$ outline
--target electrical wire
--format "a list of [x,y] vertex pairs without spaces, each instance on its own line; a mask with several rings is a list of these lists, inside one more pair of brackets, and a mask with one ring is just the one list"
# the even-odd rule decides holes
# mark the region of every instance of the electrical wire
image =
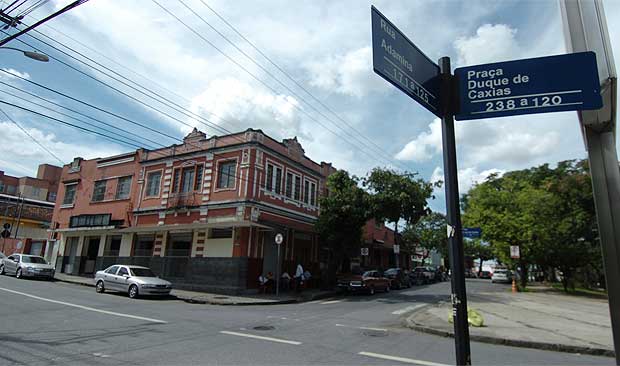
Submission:
[[[275,89],[254,74],[210,41],[172,12],[162,5],[156,0],[152,0],[152,2],[159,6],[163,10],[193,33],[200,38],[227,58],[231,62],[235,64],[251,77],[263,85],[275,94],[280,94]],[[287,100],[288,103],[294,108],[305,114],[306,116],[319,125],[353,147],[355,149],[370,157],[373,161],[376,157],[369,152],[340,135],[315,118],[302,108],[298,106],[298,105]],[[391,161],[386,161],[391,165]]]
[[[99,126],[84,120],[56,110],[52,109],[41,104],[27,99],[14,94],[4,90],[2,92],[11,96],[25,102],[30,103],[58,114],[72,119],[82,123],[89,126],[94,127],[111,134],[114,134],[126,140],[126,137],[115,132]],[[140,139],[141,138],[152,142],[159,146],[163,147],[164,145],[154,141],[144,138],[139,135],[132,133],[128,131],[124,131],[115,126],[99,121],[99,122],[103,124],[117,129],[125,133],[130,134]],[[156,149],[152,145],[148,145],[143,143],[138,140],[131,140],[140,143],[151,149]],[[0,82],[0,83],[4,84],[6,83]]]
[[[303,102],[318,114],[354,139],[366,148],[372,149],[379,154],[383,155],[384,159],[386,156],[388,160],[391,163],[392,156],[386,152],[380,147],[373,143],[370,145],[355,136],[350,134],[336,122],[314,106],[293,90],[265,67],[262,65],[249,55],[215,27],[208,22],[192,8],[187,5],[183,0],[178,0],[182,5],[198,18],[249,60],[278,83],[299,100]],[[341,119],[341,122],[345,123],[349,128],[365,139],[368,139],[345,121]],[[304,90],[308,94],[310,93],[293,79],[296,85]],[[283,70],[276,65],[277,68],[281,71]],[[316,100],[318,100],[312,94],[311,96]],[[319,101],[319,103],[325,107],[324,104]],[[292,79],[290,75],[288,79]]]
[[14,120],[1,108],[0,107],[0,112],[5,115],[8,120],[14,124],[31,139],[40,147],[63,165],[64,165],[64,162],[59,157],[46,147],[42,144],[35,138],[25,129],[18,123]]
[[198,0],[212,12],[239,36],[263,57],[272,65],[308,95],[316,102],[328,111],[348,127],[379,150],[391,157],[391,154],[384,150],[371,139],[360,132],[331,108],[319,99],[294,78],[285,70],[281,67],[245,36],[235,27],[203,0]]

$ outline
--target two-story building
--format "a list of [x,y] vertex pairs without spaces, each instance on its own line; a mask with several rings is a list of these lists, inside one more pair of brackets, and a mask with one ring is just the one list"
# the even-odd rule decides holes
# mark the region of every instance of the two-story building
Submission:
[[277,247],[273,238],[277,232],[284,234],[285,240],[280,249],[280,269],[292,272],[299,262],[316,274],[321,253],[314,226],[319,210],[319,196],[324,189],[327,176],[336,170],[328,163],[317,163],[308,158],[296,138],[276,141],[259,130],[249,129],[242,133],[208,137],[196,129],[184,138],[183,143],[155,150],[142,149],[122,155],[90,160],[77,159],[63,168],[57,203],[54,211],[52,235],[57,239],[55,264],[57,271],[77,275],[87,275],[114,263],[128,263],[148,266],[180,287],[235,292],[256,287],[258,275],[268,271],[277,272]]
[[[385,224],[374,219],[371,219],[365,224],[363,232],[363,240],[362,249],[365,254],[360,257],[360,265],[364,268],[380,269],[384,270],[392,267],[411,268],[411,253],[407,252],[404,248],[399,248],[397,254],[395,250],[396,239],[397,235],[394,230],[386,226]],[[396,264],[398,260],[398,267]]]

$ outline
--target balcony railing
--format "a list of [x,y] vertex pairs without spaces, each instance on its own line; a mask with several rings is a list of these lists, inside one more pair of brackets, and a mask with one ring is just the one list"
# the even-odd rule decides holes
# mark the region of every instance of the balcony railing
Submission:
[[187,207],[196,206],[200,205],[200,198],[199,194],[195,193],[175,193],[169,197],[168,202],[168,208],[180,208]]

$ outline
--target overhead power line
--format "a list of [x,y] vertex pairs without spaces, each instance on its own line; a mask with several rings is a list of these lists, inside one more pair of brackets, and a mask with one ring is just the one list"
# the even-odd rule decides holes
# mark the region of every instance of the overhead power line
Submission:
[[25,129],[18,123],[14,120],[1,108],[0,107],[0,112],[5,115],[7,119],[14,124],[25,134],[31,139],[40,147],[58,161],[59,161],[61,165],[64,165],[64,162],[55,154],[49,149],[42,144],[35,138]]
[[[124,139],[128,139],[127,137],[123,136],[118,133],[96,125],[84,120],[56,110],[52,109],[41,104],[27,99],[14,94],[4,90],[3,93],[12,96],[17,99],[29,103],[33,104],[41,108],[45,109],[63,116],[77,121],[89,126],[97,128],[108,133],[116,135]],[[128,131],[121,130],[116,126],[107,123],[102,121],[96,120],[100,123],[136,137],[139,139],[143,139],[151,142],[161,147],[165,146],[161,144],[152,140],[146,139],[141,136]],[[133,142],[137,141],[149,148],[154,149],[153,145],[148,145],[143,143],[138,140],[132,140]],[[33,94],[17,89],[27,94],[31,95]],[[5,83],[0,81],[0,83],[5,85],[12,86]],[[44,100],[46,100],[43,97],[34,96]],[[59,104],[53,103],[57,105]]]
[[[213,12],[231,28],[237,34],[248,43],[282,73],[298,87],[301,89],[320,105],[338,118],[339,121],[344,124],[358,136],[350,135],[350,136],[365,147],[373,150],[387,159],[392,163],[393,157],[382,148],[369,139],[317,98],[293,78],[284,70],[268,57],[229,23],[202,0],[200,1]],[[187,9],[243,55],[249,60],[282,86],[293,95],[321,116],[347,134],[349,132],[341,127],[338,123],[326,115],[293,90],[265,67],[248,54],[234,42],[207,21],[182,0],[177,0]]]
[[0,72],[3,72],[17,78],[21,79],[21,80],[46,90],[86,106],[114,117],[125,121],[155,133],[172,139],[176,141],[182,140],[179,138],[158,130],[145,125],[141,123],[115,113],[97,106],[93,104],[83,101],[77,98],[67,94],[41,84],[20,76],[16,74],[0,68]]
[[[274,93],[275,94],[279,94],[277,90],[261,79],[242,65],[229,55],[206,38],[201,34],[164,6],[160,4],[157,0],[151,0],[163,10],[198,37],[215,49],[226,58],[241,69],[251,77]],[[378,158],[365,149],[350,141],[333,130],[320,121],[315,118],[304,109],[298,105],[287,100],[287,101],[292,107],[301,112],[313,121],[357,150],[374,160],[374,159]],[[392,164],[391,160],[386,160],[388,164]]]
[[32,113],[45,118],[56,122],[62,124],[96,135],[100,136],[109,140],[125,145],[137,148],[141,148],[140,144],[129,143],[114,137],[107,135],[103,133],[79,126],[50,116],[33,110],[19,105],[2,100],[0,100],[0,103]]

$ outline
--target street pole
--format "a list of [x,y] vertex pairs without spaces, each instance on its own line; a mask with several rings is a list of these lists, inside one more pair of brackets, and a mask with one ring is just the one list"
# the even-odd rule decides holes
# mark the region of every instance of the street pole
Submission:
[[276,296],[279,296],[279,291],[280,271],[280,252],[281,244],[277,244],[276,242],[277,248],[277,257],[276,276]]
[[589,164],[592,181],[595,206],[598,222],[598,231],[602,250],[610,313],[614,346],[617,365],[620,365],[620,310],[620,260],[620,169],[618,165],[614,131],[597,131],[589,126],[584,126],[589,160]]
[[[15,234],[14,238],[17,238],[21,217],[22,211],[23,209],[24,199],[21,192],[20,193],[18,201],[18,209],[19,207],[16,226],[15,230]],[[21,203],[19,203],[19,201],[21,198]]]
[[455,109],[453,80],[449,57],[441,57],[438,62],[442,79],[442,104],[443,108],[442,129],[444,175],[447,215],[447,228],[450,264],[452,273],[451,284],[452,293],[451,297],[455,339],[456,361],[457,365],[471,365],[466,292],[464,273],[464,256],[458,185],[455,133],[453,113]]

